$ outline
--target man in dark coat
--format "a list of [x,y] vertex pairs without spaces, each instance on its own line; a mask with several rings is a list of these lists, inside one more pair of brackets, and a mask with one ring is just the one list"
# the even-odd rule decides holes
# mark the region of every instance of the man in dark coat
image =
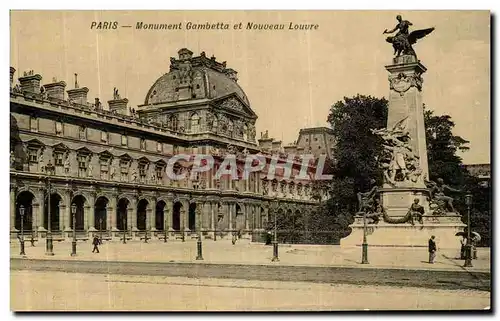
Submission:
[[429,259],[429,263],[433,265],[434,261],[436,254],[437,248],[434,235],[432,235],[428,242]]
[[96,252],[99,253],[99,250],[98,246],[100,243],[100,241],[98,237],[96,236],[94,236],[93,241],[92,243],[94,247],[93,248],[92,253]]

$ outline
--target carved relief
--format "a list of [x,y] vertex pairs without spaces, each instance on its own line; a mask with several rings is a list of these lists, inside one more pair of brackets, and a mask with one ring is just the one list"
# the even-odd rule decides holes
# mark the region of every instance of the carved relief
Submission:
[[243,105],[235,98],[230,98],[228,99],[223,101],[221,105],[220,106],[224,108],[235,110],[241,112],[245,111],[244,110]]
[[418,73],[408,75],[404,73],[400,73],[396,75],[389,75],[390,89],[394,90],[402,95],[408,90],[412,87],[416,87],[420,91],[422,88],[422,83],[423,81],[421,77]]

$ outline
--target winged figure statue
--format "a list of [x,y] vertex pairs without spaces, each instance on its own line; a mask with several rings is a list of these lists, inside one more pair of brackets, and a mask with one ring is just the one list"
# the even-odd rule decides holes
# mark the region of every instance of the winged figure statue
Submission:
[[394,56],[407,55],[411,55],[416,57],[416,53],[412,47],[412,45],[416,43],[418,39],[422,39],[429,34],[435,29],[434,27],[425,29],[416,30],[409,33],[409,28],[413,24],[409,21],[403,20],[400,14],[395,18],[398,20],[398,24],[394,28],[390,30],[384,30],[383,34],[389,34],[393,33],[397,31],[396,35],[387,37],[386,41],[392,44],[394,49]]

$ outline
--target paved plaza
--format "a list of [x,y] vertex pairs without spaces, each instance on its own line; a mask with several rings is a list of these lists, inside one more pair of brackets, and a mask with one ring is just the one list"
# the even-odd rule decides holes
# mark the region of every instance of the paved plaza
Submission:
[[490,293],[476,290],[442,290],[406,287],[402,288],[383,286],[367,286],[297,282],[215,279],[208,278],[198,279],[176,277],[87,274],[56,272],[11,271],[11,309],[15,311],[31,310],[42,311],[74,310],[83,311],[233,311],[294,311],[363,310],[403,310],[407,309],[418,310],[437,309],[441,310],[460,309],[487,309],[490,305]]
[[[203,261],[196,261],[197,247],[196,241],[191,240],[186,242],[174,241],[165,243],[155,240],[148,243],[137,241],[128,241],[126,245],[117,241],[107,242],[100,246],[100,253],[92,253],[92,247],[91,242],[78,242],[77,256],[71,257],[71,242],[54,242],[54,256],[45,256],[45,242],[37,243],[35,247],[31,247],[30,243],[26,242],[26,258],[35,259],[64,260],[149,262],[186,262],[210,264],[276,265],[309,266],[334,266],[338,267],[422,269],[463,271],[463,260],[456,259],[459,254],[459,249],[455,250],[446,249],[438,252],[435,264],[428,264],[427,248],[423,247],[414,248],[404,247],[369,247],[368,254],[369,264],[361,264],[361,248],[356,246],[345,247],[341,246],[317,245],[279,245],[279,262],[271,262],[272,256],[272,246],[249,242],[248,240],[240,240],[234,245],[227,239],[203,242]],[[478,248],[478,260],[473,260],[473,267],[466,269],[471,271],[490,272],[490,252],[488,248]],[[20,258],[19,251],[19,242],[12,241],[11,246],[11,258]]]

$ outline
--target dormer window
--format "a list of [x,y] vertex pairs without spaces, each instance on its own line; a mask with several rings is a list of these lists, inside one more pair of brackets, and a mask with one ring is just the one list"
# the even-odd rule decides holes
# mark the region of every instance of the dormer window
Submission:
[[128,176],[130,163],[129,159],[121,159],[120,162],[120,167],[121,181],[128,181]]

